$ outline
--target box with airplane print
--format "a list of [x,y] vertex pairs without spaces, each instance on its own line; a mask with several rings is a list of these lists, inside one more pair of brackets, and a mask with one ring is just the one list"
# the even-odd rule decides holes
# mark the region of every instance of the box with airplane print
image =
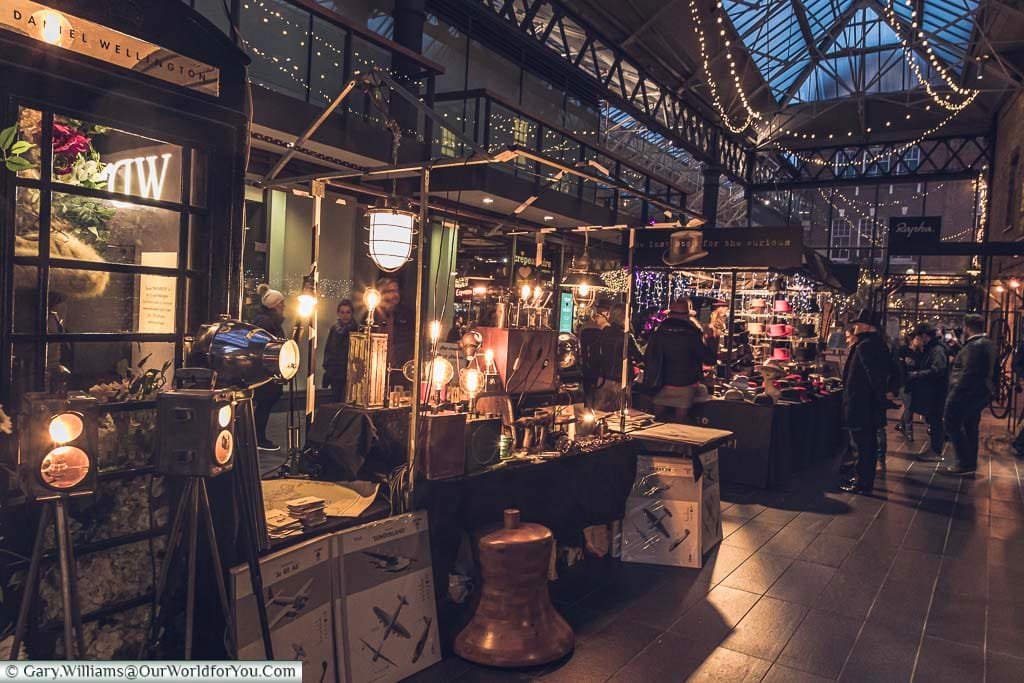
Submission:
[[[334,643],[332,560],[330,537],[323,536],[261,558],[260,563],[264,589],[264,601],[267,609],[275,660],[303,660],[303,683],[332,683],[336,681],[336,654]],[[266,660],[260,631],[258,614],[247,565],[231,569],[231,595],[240,660]]]
[[626,512],[622,526],[622,560],[632,562],[698,568],[702,566],[703,557],[722,537],[717,449],[699,455],[703,471],[695,478],[693,461],[687,458],[642,455],[638,457],[635,483],[626,504]]
[[344,662],[339,677],[343,683],[390,683],[399,681],[439,661],[441,657],[438,635],[436,605],[426,512],[401,515],[337,533],[332,538],[336,563],[336,584],[339,588],[335,606],[335,622],[339,627],[337,634],[338,662]]

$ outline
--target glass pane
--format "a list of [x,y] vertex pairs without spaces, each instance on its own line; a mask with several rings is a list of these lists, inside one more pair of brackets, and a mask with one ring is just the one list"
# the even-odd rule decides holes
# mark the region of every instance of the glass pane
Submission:
[[344,72],[345,31],[318,17],[313,18],[313,44],[310,85],[311,89],[310,101],[326,105],[336,97],[344,85],[347,76]]
[[17,333],[26,333],[33,334],[39,332],[39,326],[37,310],[37,293],[39,288],[37,267],[25,265],[14,265],[14,284],[15,282],[13,309],[13,331]]
[[180,220],[179,213],[171,210],[63,193],[54,193],[52,201],[51,244],[51,256],[83,260],[170,267],[176,267],[179,242]]
[[14,155],[19,160],[9,161],[6,165],[8,170],[17,171],[18,177],[36,179],[40,177],[39,167],[40,163],[39,145],[41,137],[42,113],[37,110],[19,107],[19,115],[17,137],[7,152],[9,156]]
[[145,466],[149,464],[151,455],[155,453],[156,409],[141,409],[139,410],[119,410],[102,413],[99,424],[99,448],[98,463],[101,471],[118,470]]
[[[104,402],[113,402],[134,399],[152,399],[162,386],[170,386],[173,376],[174,344],[170,342],[51,342],[49,347],[60,346],[62,353],[61,364],[71,371],[68,388],[88,392]],[[49,352],[48,369],[55,369],[56,353]],[[160,373],[166,362],[168,368]]]
[[175,329],[176,278],[156,275],[143,275],[64,268],[51,268],[49,282],[52,310],[60,317],[63,329],[58,331],[70,333],[116,332],[173,333]]
[[252,59],[249,72],[252,82],[272,90],[304,100],[307,98],[307,42],[309,38],[309,13],[281,0],[264,0],[258,3],[252,2],[242,3],[239,27],[245,48]]
[[15,256],[39,256],[38,234],[39,230],[39,191],[32,188],[19,187],[16,191],[15,224],[16,225]]
[[189,268],[202,271],[206,270],[209,266],[210,260],[210,238],[206,216],[193,214],[190,218],[190,249]]
[[102,189],[150,199],[177,202],[181,202],[181,147],[143,137],[115,129],[57,115],[54,120],[53,141],[53,178],[57,181],[84,187]]
[[42,390],[43,387],[36,386],[34,377],[36,368],[36,354],[37,344],[26,342],[13,343],[11,386],[10,396],[13,402],[10,406],[5,404],[5,412],[12,416],[19,410],[21,397],[28,392]]
[[208,180],[207,173],[207,155],[202,151],[193,149],[191,152],[191,172],[192,176],[191,191],[191,205],[205,208],[206,202]]

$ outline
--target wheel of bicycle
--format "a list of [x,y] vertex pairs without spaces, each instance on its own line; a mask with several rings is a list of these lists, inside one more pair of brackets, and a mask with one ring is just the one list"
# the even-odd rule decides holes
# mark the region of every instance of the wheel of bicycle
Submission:
[[996,391],[989,404],[990,413],[997,419],[1003,419],[1008,415],[1011,401],[1012,384],[1008,376],[1004,374],[1000,376],[997,386],[995,387]]

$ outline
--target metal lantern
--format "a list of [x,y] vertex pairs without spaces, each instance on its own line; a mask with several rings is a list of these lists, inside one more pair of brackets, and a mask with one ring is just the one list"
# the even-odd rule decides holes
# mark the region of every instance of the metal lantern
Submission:
[[385,200],[384,206],[368,209],[367,214],[369,237],[368,246],[369,256],[380,270],[387,272],[397,271],[411,258],[416,214],[408,209],[408,206],[393,199]]
[[574,260],[561,286],[572,290],[574,304],[581,309],[588,309],[595,303],[598,292],[608,288],[596,273],[590,270],[591,264],[589,254],[585,251],[579,258]]

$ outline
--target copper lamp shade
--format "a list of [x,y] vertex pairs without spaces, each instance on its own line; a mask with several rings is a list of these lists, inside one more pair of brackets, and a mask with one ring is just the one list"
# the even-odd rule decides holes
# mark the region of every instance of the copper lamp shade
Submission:
[[554,539],[550,530],[538,524],[520,524],[518,510],[505,510],[504,528],[482,537],[479,546],[482,580],[480,600],[472,619],[456,638],[454,648],[460,657],[479,664],[500,667],[536,666],[560,659],[573,649],[574,635],[571,628],[552,606],[548,592],[547,575]]

